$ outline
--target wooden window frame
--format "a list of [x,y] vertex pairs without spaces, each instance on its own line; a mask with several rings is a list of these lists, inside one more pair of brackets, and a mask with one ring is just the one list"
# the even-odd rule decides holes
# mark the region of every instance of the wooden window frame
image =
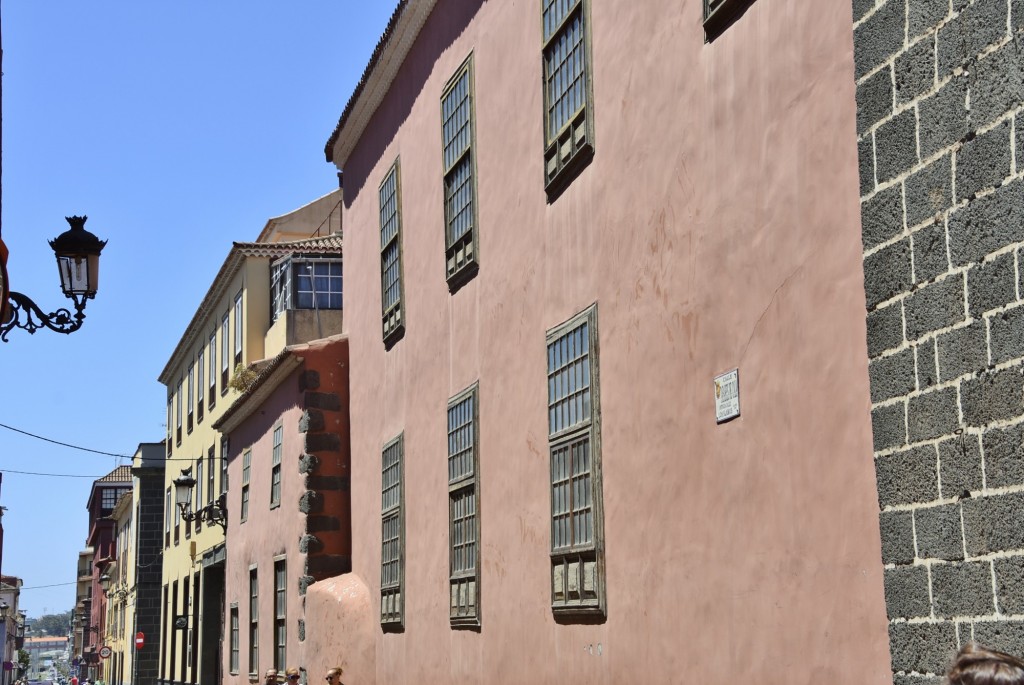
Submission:
[[250,479],[252,452],[252,449],[248,449],[243,452],[242,459],[242,466],[239,515],[240,513],[240,524],[247,521],[250,499]]
[[215,479],[215,475],[216,471],[214,466],[216,457],[215,445],[211,445],[208,451],[207,458],[207,504],[212,503],[214,499]]
[[[174,676],[177,664],[177,645],[179,629],[174,625],[178,616],[178,581],[174,580],[171,586],[171,595],[170,614],[168,622],[168,631],[170,635],[170,652],[167,665],[168,667],[168,680],[172,681],[176,680]],[[184,672],[181,675],[181,681],[184,682]]]
[[274,557],[274,666],[279,672],[283,672],[287,667],[287,565],[285,556]]
[[271,275],[270,304],[271,310],[270,319],[273,324],[281,315],[292,307],[292,254],[271,262]]
[[229,607],[229,629],[230,633],[229,652],[229,672],[233,675],[238,675],[240,666],[240,628],[239,607],[237,602],[232,602]]
[[226,494],[228,487],[228,462],[229,440],[227,436],[223,436],[220,443],[221,449],[220,455],[221,459],[219,494]]
[[171,622],[170,617],[171,612],[169,605],[169,586],[166,584],[162,584],[162,595],[163,601],[161,606],[164,614],[161,623],[161,628],[162,634],[158,641],[160,656],[159,672],[163,680],[168,679],[167,666],[167,645]]
[[[479,456],[479,384],[475,383],[448,400],[447,415],[449,526],[449,596],[450,624],[453,628],[481,626],[481,567],[480,558],[481,542]],[[458,502],[471,495],[473,499],[473,567],[470,571],[462,570],[456,571],[457,559],[456,543],[462,541],[458,539],[456,518],[459,511]],[[465,426],[470,427],[472,436],[469,446],[469,472],[457,469],[452,463],[457,454],[465,454],[465,446],[459,442],[456,433]],[[454,414],[468,399],[470,412],[468,423],[458,423],[464,419]]]
[[258,572],[256,566],[250,566],[249,571],[249,660],[248,666],[250,679],[258,677],[259,651],[258,629],[259,617],[259,603]]
[[216,357],[217,349],[216,338],[217,332],[216,327],[211,334],[209,340],[208,348],[209,352],[208,383],[209,388],[208,403],[207,409],[212,411],[216,404],[217,372],[216,366],[217,356]]
[[171,528],[172,508],[176,505],[174,505],[171,493],[171,487],[167,486],[165,493],[165,511],[164,534],[164,545],[165,549],[170,547],[171,541]]
[[198,424],[202,424],[204,417],[205,393],[205,386],[206,382],[205,375],[205,343],[199,347],[197,356],[196,373],[196,419]]
[[173,538],[174,545],[177,546],[180,541],[181,508],[176,503],[172,503],[174,519]]
[[[386,349],[389,349],[404,336],[406,319],[405,312],[404,271],[402,231],[402,206],[400,160],[396,159],[385,175],[378,189],[378,207],[379,233],[383,242],[385,226],[385,199],[384,195],[385,187],[393,177],[394,183],[393,197],[395,206],[394,219],[396,224],[394,235],[387,243],[380,246],[381,262],[381,284],[382,338]],[[386,274],[385,253],[394,244],[397,251],[396,258],[398,300],[389,306],[386,300],[385,278]]]
[[173,387],[168,386],[167,402],[166,425],[166,431],[165,448],[166,456],[170,457],[173,453],[173,410],[174,396]]
[[[193,506],[193,511],[196,511],[203,506],[204,479],[205,475],[204,470],[204,459],[201,455],[196,461],[196,468],[195,503]],[[195,530],[197,534],[202,531],[202,516],[197,516],[195,520]],[[207,465],[212,468],[212,462]]]
[[[290,256],[289,268],[293,270],[291,279],[293,308],[297,310],[339,310],[343,309],[344,287],[344,273],[343,260],[324,256],[299,254]],[[325,291],[318,291],[316,285],[317,279],[327,279],[328,287]],[[303,306],[302,299],[308,295],[310,306]],[[325,307],[318,300],[325,294],[327,302]],[[336,275],[330,272],[336,265],[341,273]],[[309,282],[309,290],[303,288],[303,282],[307,278]],[[322,267],[326,267],[328,272],[324,274],[316,272]],[[299,269],[305,269],[307,273],[300,273]],[[338,290],[333,289],[334,284],[339,286]],[[332,303],[332,299],[337,299],[336,305]]]
[[272,430],[272,450],[270,488],[270,508],[273,509],[280,507],[281,503],[282,489],[282,464],[283,442],[283,425],[279,424]]
[[[591,16],[590,0],[574,0],[562,19],[547,26],[546,10],[559,0],[540,0],[542,47],[541,54],[544,148],[544,184],[548,202],[553,201],[592,160],[594,153],[594,124],[593,67],[590,24]],[[549,117],[551,76],[548,72],[549,53],[554,50],[577,16],[581,22],[581,39],[584,63],[582,105],[563,122],[556,131],[551,130],[551,122]]]
[[195,363],[191,361],[188,368],[187,381],[187,419],[186,430],[188,434],[192,434],[194,427],[194,411],[195,389]]
[[[182,682],[187,682],[188,678],[188,667],[190,660],[192,627],[190,621],[182,636],[182,648],[180,656],[180,673]],[[189,579],[187,576],[181,579],[182,608],[182,612],[181,616],[188,617],[190,602],[190,586]]]
[[230,354],[231,350],[230,343],[230,309],[223,314],[221,325],[221,395],[226,394],[229,388],[228,386],[230,374]]
[[176,415],[175,420],[176,431],[175,436],[175,445],[180,447],[182,443],[183,402],[183,397],[182,393],[183,385],[183,380],[180,376],[176,387],[175,400],[175,411]]
[[[380,620],[383,631],[404,629],[405,551],[404,490],[404,431],[384,445],[382,449],[382,486],[381,529],[382,533],[381,548],[381,587]],[[386,503],[389,488],[385,480],[387,472],[392,466],[387,460],[391,449],[397,450],[397,492],[393,504]],[[386,557],[386,547],[390,541],[385,537],[388,526],[394,522],[396,528],[395,537],[390,539],[397,545],[395,560]],[[386,564],[397,561],[396,577],[394,581],[385,582]]]
[[[589,616],[606,616],[606,600],[604,546],[603,494],[601,460],[601,423],[599,365],[598,309],[596,303],[546,333],[549,421],[549,442],[551,597],[552,610],[557,619],[585,618]],[[589,490],[587,494],[593,523],[592,540],[556,546],[556,514],[565,514],[565,509],[558,510],[556,500],[556,453],[569,450],[569,460],[575,455],[574,448],[586,444],[589,452]],[[577,379],[559,375],[557,371],[567,367],[560,364],[559,342],[567,340],[565,347],[573,354],[576,343],[570,335],[587,325],[586,369],[580,366],[580,378],[589,374],[589,412],[578,411],[576,422],[566,425],[557,423],[556,418],[564,405],[551,399],[564,399],[574,394],[575,390],[559,395],[566,388],[562,384],[569,381],[568,388],[579,387]],[[570,460],[565,491],[565,497],[571,497],[574,485],[573,464]],[[574,535],[574,504],[568,502],[568,531]],[[580,405],[585,406],[582,395]]]
[[243,350],[244,330],[243,325],[244,321],[243,306],[243,292],[240,290],[235,297],[233,306],[234,324],[234,365],[242,364],[243,354]]
[[[471,52],[444,87],[440,100],[440,109],[442,136],[442,196],[445,218],[444,236],[446,280],[450,291],[454,291],[473,278],[479,269],[479,218],[477,194],[477,182],[474,67],[473,56]],[[466,232],[454,240],[450,239],[452,224],[454,220],[448,189],[452,179],[457,176],[464,162],[468,167],[468,187],[471,226]],[[455,115],[460,103],[454,103],[454,107],[446,101],[455,93],[464,77],[466,81],[465,97],[467,113],[468,140],[464,149],[454,152],[452,163],[448,163],[447,147],[455,139],[447,140],[449,120]]]

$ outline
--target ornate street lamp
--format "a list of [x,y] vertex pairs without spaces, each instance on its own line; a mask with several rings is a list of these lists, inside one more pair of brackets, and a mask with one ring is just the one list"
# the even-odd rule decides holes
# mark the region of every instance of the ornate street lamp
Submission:
[[65,217],[71,228],[48,243],[55,252],[63,294],[74,302],[74,315],[65,307],[46,314],[28,297],[18,292],[8,290],[6,271],[6,249],[3,254],[4,268],[0,270],[0,292],[6,295],[0,305],[6,305],[0,313],[0,338],[6,343],[8,334],[16,327],[25,329],[31,334],[43,326],[59,333],[69,334],[79,329],[85,317],[84,310],[87,300],[94,298],[98,288],[99,257],[106,242],[85,229],[86,216]]
[[179,508],[182,519],[188,522],[198,519],[209,524],[215,524],[221,526],[226,531],[227,518],[226,501],[226,494],[221,494],[216,501],[210,503],[194,512],[190,511],[193,489],[197,482],[191,475],[191,467],[181,470],[181,475],[173,481],[175,488],[175,502]]
[[111,590],[112,578],[107,574],[105,573],[99,577],[99,581],[102,591],[107,598],[112,598],[122,600],[129,594],[127,590],[123,589],[117,589]]

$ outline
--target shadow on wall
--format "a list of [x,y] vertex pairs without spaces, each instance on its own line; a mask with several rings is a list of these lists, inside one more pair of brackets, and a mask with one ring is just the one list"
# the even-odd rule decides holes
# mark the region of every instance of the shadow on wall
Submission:
[[303,663],[308,672],[310,683],[320,683],[329,668],[338,665],[344,669],[343,682],[370,685],[376,682],[376,641],[380,631],[378,605],[372,600],[369,588],[359,576],[349,573],[320,581],[310,586],[305,597],[305,640],[302,644],[304,653]]
[[[485,0],[438,0],[391,85],[349,157],[344,163],[344,200],[346,209],[361,191],[370,173],[405,120],[431,74],[437,60],[443,51],[448,48],[463,31],[479,10]],[[469,46],[465,55],[456,56],[452,64],[452,73],[475,46]],[[440,117],[440,102],[441,92],[439,87],[436,97],[438,117]],[[440,158],[440,120],[437,127],[439,160]],[[439,86],[444,84],[450,74],[442,74]]]

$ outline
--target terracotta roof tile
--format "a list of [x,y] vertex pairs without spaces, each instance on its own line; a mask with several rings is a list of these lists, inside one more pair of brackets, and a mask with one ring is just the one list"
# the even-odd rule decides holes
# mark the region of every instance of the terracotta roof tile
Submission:
[[93,482],[98,483],[105,483],[114,482],[118,483],[127,482],[132,482],[131,465],[122,465],[124,466],[119,466],[109,473]]
[[200,330],[245,260],[250,257],[269,258],[281,257],[294,253],[335,255],[341,258],[343,251],[343,235],[339,233],[300,240],[269,243],[247,242],[235,242],[193,317],[160,375],[158,380],[166,385],[174,381],[169,375],[186,350],[191,348]]
[[388,24],[379,40],[361,77],[350,97],[335,129],[325,146],[326,162],[333,162],[333,149],[338,138],[365,86],[376,67],[405,9],[409,3],[409,0],[400,0],[393,12]]
[[343,249],[343,241],[341,235],[334,234],[326,236],[317,236],[306,239],[293,241],[271,243],[251,242],[233,242],[233,249],[238,251],[244,256],[271,257],[284,256],[295,252],[308,253],[326,253],[333,254]]

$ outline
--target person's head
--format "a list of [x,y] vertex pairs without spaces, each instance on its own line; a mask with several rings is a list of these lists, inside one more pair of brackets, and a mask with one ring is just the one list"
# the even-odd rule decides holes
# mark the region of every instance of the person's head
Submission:
[[286,670],[285,675],[285,681],[287,685],[296,685],[300,678],[300,674],[298,668],[291,667]]
[[949,685],[1024,685],[1024,661],[1009,654],[986,648],[969,641],[959,652],[950,668],[947,676]]
[[265,683],[277,683],[277,670],[272,668],[267,670],[265,674]]
[[330,685],[340,685],[341,681],[342,669],[340,666],[335,666],[329,669],[325,677],[325,681]]

